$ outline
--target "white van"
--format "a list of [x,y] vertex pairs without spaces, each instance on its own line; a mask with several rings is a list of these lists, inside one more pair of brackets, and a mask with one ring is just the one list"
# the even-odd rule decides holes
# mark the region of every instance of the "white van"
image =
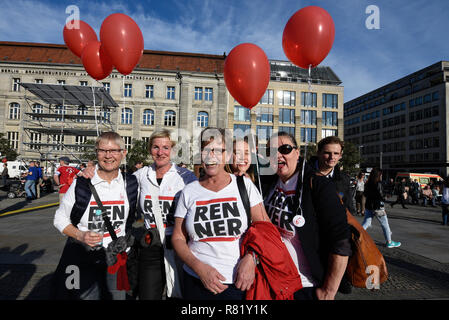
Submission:
[[[28,170],[26,166],[25,167],[25,162],[21,161],[7,161],[7,165],[9,178],[20,178],[22,174],[27,172]],[[4,167],[2,162],[0,168],[0,173],[3,172]]]

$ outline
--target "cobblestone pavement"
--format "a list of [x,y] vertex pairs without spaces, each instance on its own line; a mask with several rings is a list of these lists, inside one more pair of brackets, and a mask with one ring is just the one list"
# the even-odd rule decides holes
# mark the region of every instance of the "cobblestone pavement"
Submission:
[[[384,246],[382,233],[374,221],[373,226],[369,231],[385,258],[389,273],[389,279],[377,290],[372,291],[365,289],[353,288],[352,293],[347,295],[337,294],[336,300],[387,300],[416,299],[449,299],[449,265],[445,256],[447,249],[447,238],[449,234],[449,227],[440,226],[440,209],[415,207],[410,206],[408,211],[401,208],[388,209],[388,213],[395,240],[399,239],[404,243],[400,248],[388,249]],[[21,213],[0,218],[0,300],[24,300],[49,299],[50,295],[51,279],[62,250],[65,240],[52,225],[55,207]],[[433,241],[432,250],[415,245],[412,241],[419,243],[420,239],[415,239],[417,233],[422,235],[422,241]],[[46,200],[49,204],[55,201],[57,194]],[[0,210],[12,205],[1,203]]]

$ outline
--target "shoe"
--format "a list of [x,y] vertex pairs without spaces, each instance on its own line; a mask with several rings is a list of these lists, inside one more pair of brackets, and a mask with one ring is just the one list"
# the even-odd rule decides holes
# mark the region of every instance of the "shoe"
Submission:
[[398,242],[392,241],[386,244],[387,249],[388,248],[393,248],[401,246],[401,242]]

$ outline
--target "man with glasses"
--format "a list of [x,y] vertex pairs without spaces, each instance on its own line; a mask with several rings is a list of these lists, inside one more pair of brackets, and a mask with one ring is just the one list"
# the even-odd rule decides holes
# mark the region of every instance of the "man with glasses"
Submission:
[[65,194],[69,188],[79,171],[78,169],[73,167],[69,166],[70,160],[69,158],[64,156],[64,157],[59,158],[59,163],[60,165],[56,172],[54,176],[54,180],[59,189],[59,201],[61,202]]
[[301,278],[301,289],[295,292],[294,296],[295,300],[333,300],[336,294],[347,265],[348,257],[351,253],[349,228],[347,223],[345,210],[335,190],[335,185],[327,178],[315,175],[313,168],[301,158],[295,137],[285,132],[279,132],[270,138],[268,145],[271,151],[278,150],[275,154],[270,154],[270,164],[277,174],[263,177],[264,183],[265,208],[273,224],[277,227]]
[[[118,284],[117,279],[119,273],[114,273],[107,269],[105,250],[113,240],[106,223],[102,220],[99,227],[95,218],[106,209],[109,218],[111,227],[119,240],[126,235],[126,227],[131,225],[135,220],[138,190],[136,178],[132,175],[124,177],[120,173],[119,167],[126,155],[125,144],[119,134],[112,132],[105,132],[98,137],[96,143],[96,152],[98,163],[92,178],[78,177],[68,189],[55,214],[54,225],[60,232],[68,237],[61,259],[55,272],[55,299],[97,300],[102,299],[125,300],[126,293],[117,288]],[[74,267],[78,268],[79,283],[78,287],[70,286],[70,275],[73,279],[73,273],[67,273],[67,267]],[[92,193],[92,185],[97,193],[103,207],[101,207]],[[104,231],[98,233],[98,228]]]

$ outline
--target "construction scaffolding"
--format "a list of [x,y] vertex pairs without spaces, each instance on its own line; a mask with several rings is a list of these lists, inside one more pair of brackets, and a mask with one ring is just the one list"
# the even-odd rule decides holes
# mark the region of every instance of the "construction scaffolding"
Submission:
[[26,111],[21,124],[21,131],[25,133],[22,138],[22,143],[28,154],[36,154],[35,159],[54,162],[62,156],[68,156],[74,162],[84,162],[83,155],[95,146],[87,141],[94,140],[100,133],[106,131],[113,131],[114,125],[111,120],[111,116],[118,106],[104,87],[44,84],[40,83],[19,83],[25,90]]

